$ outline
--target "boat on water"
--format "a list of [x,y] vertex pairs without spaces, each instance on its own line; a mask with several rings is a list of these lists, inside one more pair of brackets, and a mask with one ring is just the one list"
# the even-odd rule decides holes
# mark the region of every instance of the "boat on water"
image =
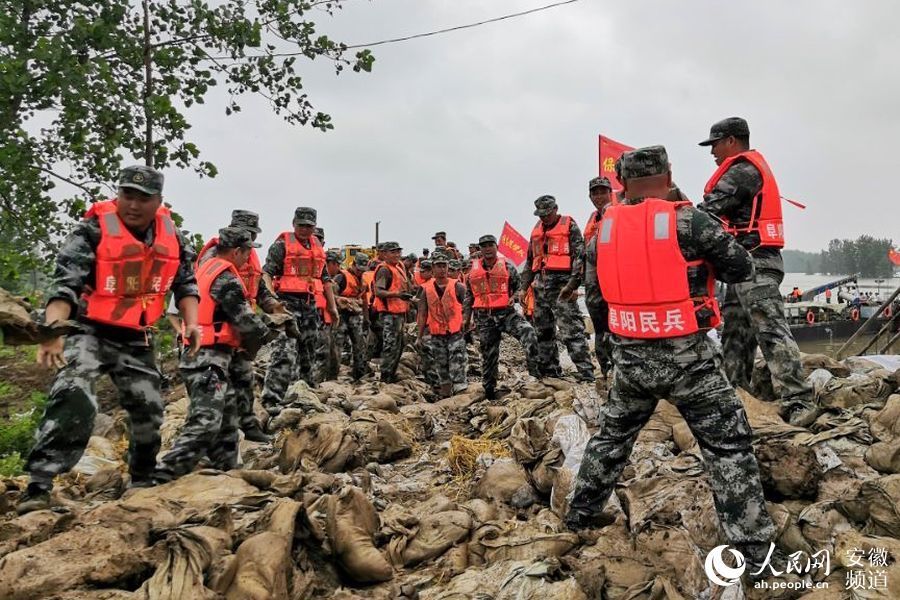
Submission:
[[[856,333],[877,310],[877,306],[859,305],[845,302],[829,303],[810,301],[785,303],[785,315],[796,342],[830,341],[834,339],[846,339]],[[871,322],[863,333],[876,334],[889,318],[881,316]]]

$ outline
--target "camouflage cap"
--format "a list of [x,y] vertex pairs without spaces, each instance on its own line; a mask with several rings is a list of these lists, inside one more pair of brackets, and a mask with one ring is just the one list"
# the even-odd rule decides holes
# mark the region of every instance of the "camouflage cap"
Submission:
[[612,187],[610,182],[607,177],[596,177],[591,179],[589,183],[589,192],[597,188],[605,188],[611,191]]
[[384,243],[378,243],[376,247],[376,250],[380,252],[383,251],[384,251]]
[[553,210],[557,208],[557,203],[554,197],[549,195],[543,195],[534,201],[535,208],[534,215],[541,217],[550,214]]
[[745,137],[750,135],[748,123],[745,119],[738,117],[730,117],[714,123],[711,127],[709,138],[699,143],[700,146],[709,146],[718,140],[726,138],[730,136]]
[[404,257],[405,260],[410,260],[414,262],[418,260],[418,256],[414,253],[411,253]]
[[323,241],[325,237],[325,233],[323,228],[319,227],[315,227],[314,230],[314,235],[322,241]]
[[355,254],[354,258],[354,262],[357,267],[362,270],[367,270],[370,258],[365,254],[360,252]]
[[446,232],[442,231],[438,231],[432,236],[432,240],[434,240],[438,238],[439,237],[446,239],[447,235]]
[[488,234],[489,235],[484,235],[479,238],[478,243],[479,246],[488,245],[497,245],[497,240],[495,236]]
[[432,265],[439,264],[448,264],[450,261],[450,257],[447,253],[441,252],[435,252],[431,254],[431,259],[430,261]]
[[462,264],[460,260],[456,259],[451,259],[448,264],[450,269],[453,270],[460,270],[462,266]]
[[420,269],[431,269],[433,265],[433,261],[430,259],[424,259],[419,263]]
[[341,256],[339,252],[333,251],[327,251],[326,254],[326,262],[332,262],[341,263]]
[[239,227],[227,227],[219,230],[218,242],[218,246],[223,249],[232,248],[258,248],[262,245],[253,241],[251,236],[251,232],[246,229]]
[[660,145],[640,148],[624,153],[621,158],[621,171],[623,180],[666,174],[669,170],[669,163],[666,149]]
[[315,226],[317,219],[317,212],[315,209],[308,207],[297,207],[294,214],[293,223],[295,225],[300,225]]
[[247,210],[237,209],[232,211],[230,226],[243,228],[253,233],[261,234],[261,230],[259,227],[259,216],[257,213]]
[[389,241],[385,242],[381,245],[381,250],[388,252],[393,251],[399,251],[403,249],[398,242],[393,241]]
[[157,195],[162,193],[164,181],[164,177],[162,173],[151,167],[142,165],[133,165],[124,168],[120,173],[118,183],[118,187],[123,188],[131,188],[136,189],[150,195]]

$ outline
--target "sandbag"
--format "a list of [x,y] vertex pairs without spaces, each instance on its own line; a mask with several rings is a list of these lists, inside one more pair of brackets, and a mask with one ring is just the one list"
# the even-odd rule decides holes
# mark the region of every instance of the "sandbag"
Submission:
[[214,599],[219,597],[217,593],[204,585],[205,573],[213,563],[231,552],[231,535],[229,531],[207,526],[179,527],[168,532],[165,539],[166,557],[149,579],[144,582],[139,592],[147,600],[167,600],[178,598]]
[[468,536],[472,525],[472,519],[468,512],[460,510],[452,510],[426,516],[419,521],[416,532],[408,542],[402,553],[402,561],[405,566],[412,566],[441,555],[452,546]]
[[286,499],[279,499],[269,515],[266,530],[249,537],[238,548],[235,559],[236,568],[231,579],[221,581],[220,586],[227,600],[261,600],[289,598],[288,588],[289,574],[292,568],[291,552],[297,515],[301,507],[300,503]]
[[823,468],[818,461],[814,448],[791,439],[768,439],[755,444],[754,448],[760,472],[760,478],[764,488],[771,493],[772,492],[783,498],[815,498],[823,473]]
[[477,530],[469,544],[471,564],[489,564],[504,560],[528,560],[538,556],[547,557],[558,557],[570,551],[579,541],[578,535],[570,532],[557,533],[545,531],[531,521],[516,523],[511,527],[495,523],[488,523]]
[[544,419],[529,417],[518,421],[513,425],[507,442],[514,458],[523,465],[530,465],[537,461],[544,453],[549,440],[545,427]]
[[388,413],[373,411],[357,411],[352,414],[348,429],[353,432],[361,447],[361,456],[357,456],[354,464],[367,463],[373,461],[381,463],[391,462],[408,457],[411,453],[411,442],[392,424]]
[[896,437],[900,437],[900,394],[893,394],[888,399],[884,407],[870,418],[870,429],[873,436],[882,441],[888,441]]
[[537,491],[542,494],[550,494],[553,488],[557,475],[558,470],[563,464],[565,457],[562,451],[555,442],[549,445],[549,449],[541,458],[540,462],[535,466],[531,472],[531,479]]
[[289,432],[283,442],[279,459],[279,467],[284,474],[297,470],[302,461],[308,461],[324,472],[333,473],[343,471],[345,466],[359,449],[359,442],[348,428],[349,419],[343,413],[332,412],[315,414],[304,420],[297,430]]
[[801,362],[804,372],[804,377],[808,377],[811,373],[817,369],[822,369],[826,370],[836,377],[847,378],[851,373],[851,369],[844,364],[824,354],[801,354]]
[[832,408],[851,408],[863,404],[883,403],[892,391],[891,387],[885,382],[883,378],[872,375],[854,373],[846,378],[834,378],[825,385],[818,395],[818,401],[822,406]]
[[574,578],[568,578],[557,581],[561,576],[559,561],[553,559],[537,560],[529,565],[517,565],[508,570],[504,576],[494,600],[540,600],[546,598],[552,598],[556,600],[586,600],[587,596]]
[[270,500],[272,495],[266,492],[262,492],[239,477],[234,477],[209,468],[191,473],[166,484],[134,490],[121,504],[125,507],[148,507],[156,509],[160,506],[172,505],[189,507],[196,512],[208,512],[222,505],[261,506]]
[[900,475],[895,474],[864,482],[860,490],[860,497],[864,503],[868,505],[869,513],[869,522],[876,534],[887,535],[896,538],[900,538]]
[[501,502],[509,504],[517,493],[526,493],[533,490],[528,480],[524,468],[512,459],[498,459],[491,464],[475,488],[474,496],[485,500]]
[[875,469],[883,473],[900,473],[900,436],[890,441],[875,443],[866,450],[865,457],[867,463]]

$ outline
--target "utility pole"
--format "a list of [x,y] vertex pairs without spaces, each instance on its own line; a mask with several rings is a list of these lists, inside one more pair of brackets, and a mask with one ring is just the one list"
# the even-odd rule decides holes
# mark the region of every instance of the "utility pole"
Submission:
[[377,246],[378,248],[380,238],[379,237],[379,233],[380,221],[376,221],[375,226],[375,246],[377,250]]

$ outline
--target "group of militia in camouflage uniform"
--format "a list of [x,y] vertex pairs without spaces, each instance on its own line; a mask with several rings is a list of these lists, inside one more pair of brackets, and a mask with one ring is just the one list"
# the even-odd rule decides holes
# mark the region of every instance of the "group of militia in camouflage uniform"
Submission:
[[[40,360],[61,366],[27,466],[31,479],[20,513],[47,506],[53,477],[73,467],[85,448],[96,410],[93,382],[100,373],[110,373],[131,424],[129,463],[133,486],[162,482],[190,471],[204,457],[217,469],[236,466],[238,430],[266,439],[252,413],[252,360],[261,345],[275,338],[261,402],[271,415],[279,413],[287,385],[301,378],[313,386],[335,372],[322,348],[350,349],[352,378],[364,377],[372,351],[381,356],[381,382],[395,381],[409,315],[415,313],[424,375],[439,396],[466,389],[466,334],[475,322],[482,359],[482,377],[487,398],[496,398],[500,338],[504,332],[518,339],[525,351],[530,376],[561,376],[556,333],[567,348],[581,382],[595,377],[576,296],[582,281],[595,331],[595,351],[603,374],[613,373],[603,429],[588,442],[565,522],[573,529],[602,525],[608,517],[603,510],[639,433],[660,399],[666,398],[681,410],[701,448],[725,536],[753,562],[759,562],[775,530],[764,504],[747,418],[732,385],[748,385],[756,339],[762,350],[787,419],[807,426],[817,413],[811,391],[800,374],[798,350],[785,323],[777,287],[783,275],[778,242],[780,219],[770,215],[774,181],[764,161],[747,147],[749,131],[741,118],[715,123],[708,141],[720,166],[697,209],[678,201],[664,148],[650,147],[624,154],[616,170],[625,195],[615,203],[609,180],[597,177],[588,184],[594,211],[582,235],[573,219],[559,214],[555,198],[543,195],[534,202],[539,222],[532,233],[523,274],[497,255],[496,238],[482,235],[465,264],[441,231],[434,239],[438,247],[428,260],[403,262],[399,243],[382,243],[375,262],[358,255],[348,269],[340,269],[340,257],[326,254],[315,230],[316,210],[298,207],[291,230],[277,236],[260,270],[253,250],[259,223],[254,214],[239,210],[195,266],[194,255],[161,206],[162,175],[149,168],[132,166],[121,173],[117,202],[96,204],[63,245],[47,310],[48,323],[78,313],[82,332],[41,346]],[[184,319],[184,336],[190,346],[179,365],[192,402],[188,417],[170,452],[156,462],[162,413],[159,378],[147,329],[162,313],[163,297],[171,291]],[[530,288],[535,296],[534,327],[513,307]],[[275,330],[254,307],[266,312],[289,312],[288,326]],[[721,315],[711,291],[713,276],[729,284]],[[723,320],[725,358],[706,332]],[[150,269],[121,259],[133,255]]]

